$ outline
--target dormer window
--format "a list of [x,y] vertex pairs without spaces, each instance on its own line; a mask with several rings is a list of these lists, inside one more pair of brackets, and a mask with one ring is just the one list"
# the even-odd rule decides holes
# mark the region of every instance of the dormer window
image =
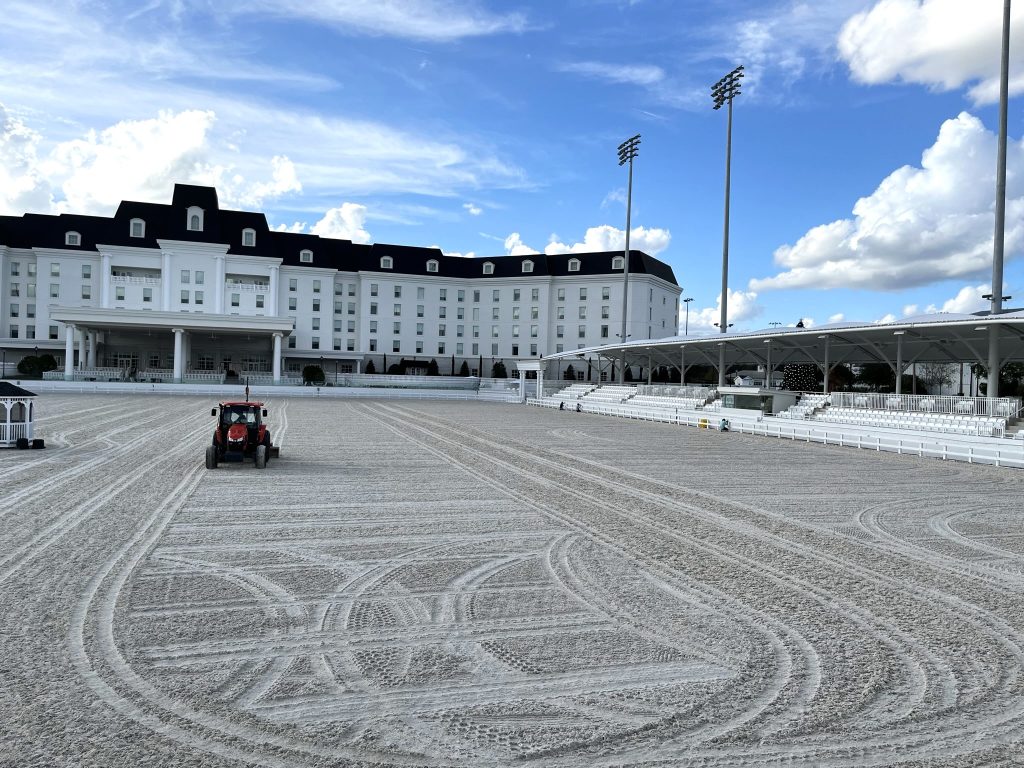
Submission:
[[248,228],[242,230],[242,243],[243,247],[254,247],[255,245],[256,233],[254,229]]
[[439,264],[437,260],[428,260],[426,264],[426,271],[429,273],[437,273],[439,268]]
[[73,231],[69,231],[65,233],[65,244],[69,246],[79,246],[81,243],[80,233]]
[[569,259],[568,266],[568,272],[576,272],[580,271],[580,267],[581,263],[579,259]]
[[135,218],[130,220],[130,236],[133,238],[141,238],[145,237],[145,222],[143,219]]
[[187,228],[191,231],[203,231],[203,209],[196,206],[191,206],[187,212]]
[[306,249],[300,251],[300,263],[313,263],[313,251]]
[[524,260],[522,263],[522,273],[532,273],[534,269],[534,265],[533,261],[529,260]]
[[492,275],[494,272],[494,264],[488,261],[483,263],[482,267],[484,275]]
[[393,269],[393,261],[392,257],[388,256],[383,256],[380,260],[380,269]]
[[624,270],[624,257],[618,256],[613,258],[612,263],[612,270]]

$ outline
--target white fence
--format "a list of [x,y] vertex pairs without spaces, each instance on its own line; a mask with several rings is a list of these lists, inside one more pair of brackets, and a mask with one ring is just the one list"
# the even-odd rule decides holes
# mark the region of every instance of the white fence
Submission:
[[1019,398],[993,398],[964,396],[914,395],[887,393],[834,392],[829,395],[831,404],[838,407],[880,410],[893,410],[942,414],[988,416],[1011,418],[1017,416],[1021,409],[1021,402]]
[[[813,422],[794,422],[729,416],[728,420],[707,411],[679,411],[622,404],[579,403],[563,403],[565,411],[615,416],[687,426],[717,429],[722,421],[727,421],[729,430],[735,432],[880,451],[1017,468],[1024,468],[1024,440],[1008,440],[1001,438],[974,438],[941,434],[931,435],[900,435],[894,430],[858,430],[847,426],[835,427]],[[531,399],[527,403],[532,405],[559,408],[559,401]]]
[[0,445],[14,445],[18,439],[28,437],[28,423],[0,423]]

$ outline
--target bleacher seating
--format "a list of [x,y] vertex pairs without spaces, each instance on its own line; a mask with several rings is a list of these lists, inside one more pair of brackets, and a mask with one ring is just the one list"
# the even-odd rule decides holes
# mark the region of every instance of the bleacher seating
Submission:
[[777,416],[781,418],[796,419],[810,419],[817,410],[827,405],[828,399],[828,395],[824,394],[804,394],[796,404],[785,410],[778,413]]
[[933,413],[925,411],[904,411],[883,409],[855,408],[829,406],[812,416],[815,421],[863,426],[870,426],[893,429],[906,429],[981,436],[1003,436],[1007,425],[1007,419],[1003,417],[979,416],[960,414]]

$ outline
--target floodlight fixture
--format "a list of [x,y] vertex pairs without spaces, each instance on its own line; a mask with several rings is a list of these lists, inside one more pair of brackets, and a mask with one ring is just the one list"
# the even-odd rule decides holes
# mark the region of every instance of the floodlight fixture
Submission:
[[[622,142],[618,147],[618,157],[620,166],[628,163],[627,208],[623,270],[622,332],[621,337],[624,342],[627,334],[629,267],[631,216],[631,197],[633,170],[633,161],[638,155],[638,149],[640,142],[640,133]],[[625,384],[625,372],[626,362],[625,351],[623,351],[620,369],[620,385]]]

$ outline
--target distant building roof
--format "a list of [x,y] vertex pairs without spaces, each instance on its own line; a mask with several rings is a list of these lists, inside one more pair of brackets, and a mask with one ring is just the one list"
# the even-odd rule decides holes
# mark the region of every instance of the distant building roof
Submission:
[[9,398],[15,398],[36,397],[36,394],[22,388],[7,381],[0,381],[0,397]]

